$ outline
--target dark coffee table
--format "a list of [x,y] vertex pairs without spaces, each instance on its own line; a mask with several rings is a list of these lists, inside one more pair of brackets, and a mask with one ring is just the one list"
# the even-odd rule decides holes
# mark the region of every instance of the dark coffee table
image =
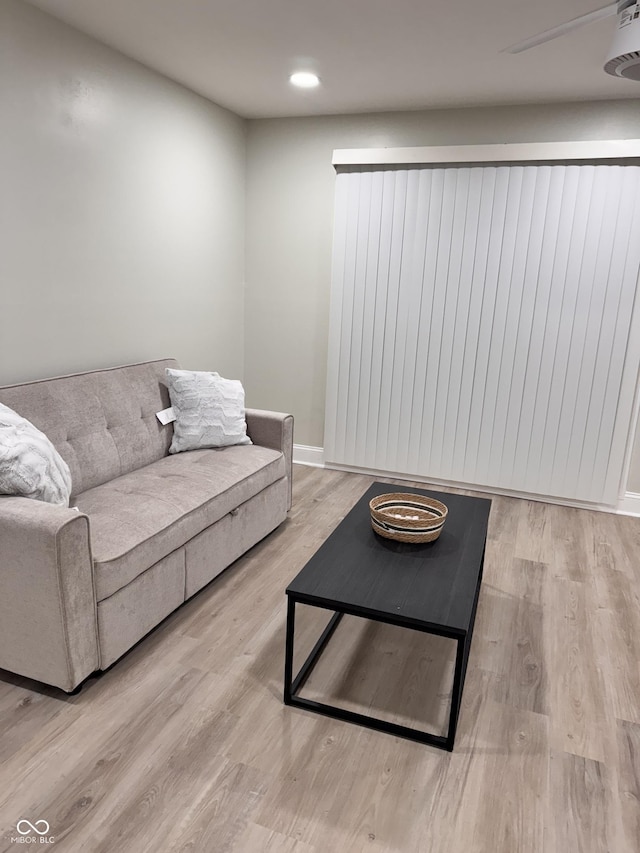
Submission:
[[[453,749],[482,576],[485,546],[491,500],[428,491],[376,482],[368,490],[285,590],[288,598],[285,662],[284,703],[449,750]],[[302,697],[299,693],[344,613],[445,637],[457,641],[456,659],[447,736],[438,735]],[[371,529],[369,503],[372,497],[394,491],[422,494],[437,498],[449,507],[449,516],[437,542],[420,545],[397,543],[380,537]],[[299,603],[335,612],[297,675],[293,677],[295,606]]]

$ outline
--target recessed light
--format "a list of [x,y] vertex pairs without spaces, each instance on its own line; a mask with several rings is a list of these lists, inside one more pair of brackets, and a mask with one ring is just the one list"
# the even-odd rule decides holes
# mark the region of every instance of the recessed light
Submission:
[[295,86],[302,88],[313,88],[319,85],[320,80],[316,74],[309,72],[297,72],[292,74],[289,78],[290,83]]

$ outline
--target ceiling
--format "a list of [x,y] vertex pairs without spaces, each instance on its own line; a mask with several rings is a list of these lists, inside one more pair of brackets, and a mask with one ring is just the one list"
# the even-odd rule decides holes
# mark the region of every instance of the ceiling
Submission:
[[[640,98],[640,83],[608,76],[602,69],[615,27],[615,17],[593,23],[557,40],[516,55],[501,52],[505,47],[603,5],[605,0],[484,0],[460,2],[438,0],[181,0],[29,0],[34,5],[246,118],[294,116],[483,105],[628,98]],[[295,90],[288,82],[288,75],[297,69],[314,70],[321,78],[323,86],[314,90]]]

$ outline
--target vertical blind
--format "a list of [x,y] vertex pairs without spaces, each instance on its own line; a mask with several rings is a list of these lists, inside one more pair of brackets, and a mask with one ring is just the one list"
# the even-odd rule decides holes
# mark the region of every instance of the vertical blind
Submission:
[[[621,165],[500,165],[344,171],[337,175],[324,459],[331,464],[608,504],[616,503],[623,469],[638,366],[638,348],[627,350],[640,264],[640,167]],[[634,376],[631,386],[622,376]]]

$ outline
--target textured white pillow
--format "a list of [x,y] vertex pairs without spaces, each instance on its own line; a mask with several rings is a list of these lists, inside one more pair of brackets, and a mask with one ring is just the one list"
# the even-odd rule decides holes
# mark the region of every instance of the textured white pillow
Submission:
[[0,402],[0,494],[26,497],[68,507],[72,484],[69,467],[48,438],[29,421]]
[[224,379],[217,373],[171,369],[167,368],[166,372],[171,403],[176,417],[173,437],[169,452],[173,453],[200,448],[217,447],[252,443],[246,432],[244,390],[240,381]]

